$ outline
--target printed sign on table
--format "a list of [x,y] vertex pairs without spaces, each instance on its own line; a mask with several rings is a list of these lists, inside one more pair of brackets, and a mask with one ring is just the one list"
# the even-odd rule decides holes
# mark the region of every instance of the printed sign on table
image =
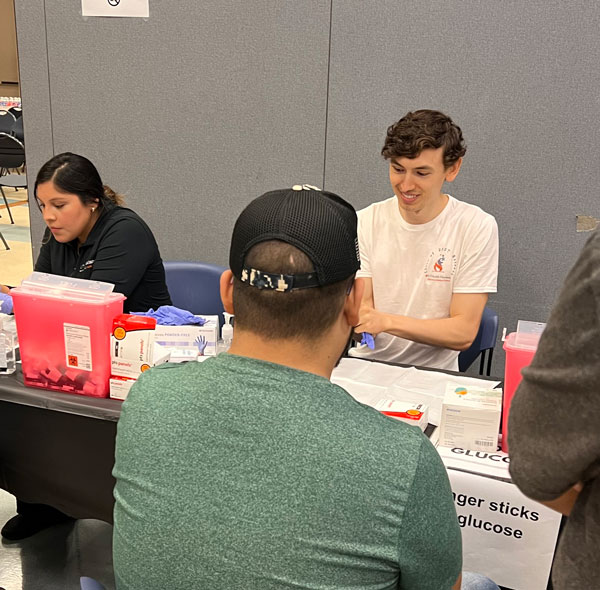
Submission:
[[82,0],[82,15],[96,17],[134,17],[149,18],[149,0]]
[[561,518],[560,514],[524,496],[514,484],[483,476],[447,468],[460,525],[462,530],[463,550],[463,570],[486,574],[499,585],[516,590],[546,590]]

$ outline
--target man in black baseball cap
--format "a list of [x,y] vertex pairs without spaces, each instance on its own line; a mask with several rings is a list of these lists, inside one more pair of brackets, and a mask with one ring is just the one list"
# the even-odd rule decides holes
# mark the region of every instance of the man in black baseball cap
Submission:
[[341,197],[303,184],[292,188],[268,192],[250,203],[235,223],[230,252],[230,268],[221,277],[221,292],[225,310],[236,315],[233,342],[228,352],[200,363],[157,367],[143,374],[131,390],[118,425],[115,473],[114,565],[117,589],[152,588],[194,588],[259,590],[324,588],[449,590],[460,576],[461,536],[446,473],[436,450],[419,429],[400,423],[356,402],[348,393],[328,380],[358,319],[363,283],[353,278],[359,267],[356,213]]
[[[355,274],[360,265],[357,241],[357,218],[353,207],[335,194],[317,190],[307,185],[297,185],[290,189],[271,191],[252,201],[240,215],[234,227],[230,252],[230,271],[226,271],[221,280],[221,294],[226,310],[235,314],[234,340],[230,353],[246,355],[246,340],[252,341],[248,349],[255,350],[265,339],[270,349],[272,341],[290,339],[294,342],[307,341],[296,350],[303,363],[323,358],[316,353],[321,346],[322,336],[330,331],[336,335],[334,348],[327,343],[326,356],[333,355],[335,362],[339,359],[350,336],[350,329],[356,322],[353,306],[362,297],[362,281],[353,287]],[[283,364],[289,364],[290,351],[277,345],[278,357]],[[318,368],[318,373],[328,378],[334,365]],[[270,360],[277,362],[269,351]]]

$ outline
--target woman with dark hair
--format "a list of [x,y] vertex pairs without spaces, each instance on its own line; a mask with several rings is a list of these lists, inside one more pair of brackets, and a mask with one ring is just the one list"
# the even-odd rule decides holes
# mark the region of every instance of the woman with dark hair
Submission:
[[[35,270],[59,275],[107,282],[115,285],[114,291],[125,294],[124,312],[143,311],[172,303],[165,280],[165,272],[155,238],[146,223],[133,211],[123,207],[122,197],[103,184],[95,166],[85,157],[67,152],[55,156],[43,165],[37,176],[35,184],[35,196],[48,228],[45,233],[40,254],[35,265]],[[16,540],[25,538],[47,527],[69,519],[67,515],[49,506],[25,503],[17,499],[17,514],[3,526],[1,533],[5,539]]]
[[67,152],[54,157],[41,168],[35,181],[35,196],[48,226],[34,270],[65,276],[109,282],[115,285],[115,291],[126,295],[124,311],[144,311],[171,303],[165,280],[165,273],[157,244],[148,226],[135,212],[123,207],[123,198],[103,183],[95,166],[85,157]]

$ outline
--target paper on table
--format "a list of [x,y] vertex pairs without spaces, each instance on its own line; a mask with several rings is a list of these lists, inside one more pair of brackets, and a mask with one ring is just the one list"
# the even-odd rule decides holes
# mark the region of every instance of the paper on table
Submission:
[[492,381],[459,375],[450,375],[440,372],[419,370],[413,367],[400,367],[357,359],[344,358],[333,372],[331,380],[345,389],[357,400],[368,405],[374,406],[379,399],[388,399],[427,404],[429,408],[429,422],[437,426],[440,424],[441,408],[447,382],[463,386],[494,388],[500,381]]
[[383,387],[389,387],[405,374],[416,371],[413,367],[406,368],[388,365],[359,359],[347,358],[343,358],[338,366],[334,370],[332,374],[332,380],[339,378],[349,379],[355,381]]
[[332,378],[332,382],[338,385],[348,392],[354,399],[366,405],[374,406],[378,399],[383,399],[385,396],[386,388],[366,383],[357,382],[352,380],[335,377],[336,378]]

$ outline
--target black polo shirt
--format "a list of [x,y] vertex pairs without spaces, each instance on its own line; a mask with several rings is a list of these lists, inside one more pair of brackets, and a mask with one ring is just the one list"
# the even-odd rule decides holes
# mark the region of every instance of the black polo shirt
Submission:
[[120,207],[115,207],[108,210],[104,210],[92,229],[86,241],[80,246],[77,239],[67,243],[59,243],[48,229],[45,234],[43,246],[35,266],[36,271],[71,277],[107,282],[115,285],[114,291],[124,294],[127,298],[124,303],[124,312],[146,311],[164,305],[170,305],[171,301],[165,280],[165,273],[157,243],[151,231],[144,221],[132,210]]

